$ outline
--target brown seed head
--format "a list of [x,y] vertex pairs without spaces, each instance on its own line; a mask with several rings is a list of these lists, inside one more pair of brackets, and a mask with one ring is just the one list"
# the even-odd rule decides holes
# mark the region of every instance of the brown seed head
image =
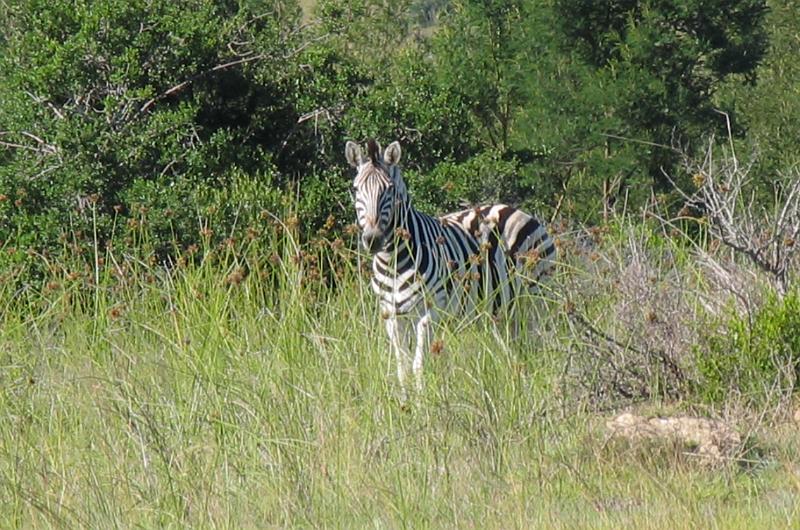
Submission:
[[296,229],[299,225],[300,224],[299,219],[296,215],[291,215],[286,219],[285,223],[288,229],[292,230]]
[[246,276],[245,271],[242,267],[237,267],[227,276],[225,281],[227,284],[237,286],[242,283]]
[[353,236],[359,232],[359,228],[357,224],[353,223],[351,223],[344,229],[344,233],[349,236]]
[[406,229],[401,227],[397,227],[395,232],[397,236],[405,241],[409,241],[411,239],[411,235],[409,231]]

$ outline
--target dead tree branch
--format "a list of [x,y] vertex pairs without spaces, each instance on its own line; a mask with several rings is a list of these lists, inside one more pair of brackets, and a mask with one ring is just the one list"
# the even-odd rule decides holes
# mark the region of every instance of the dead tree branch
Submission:
[[0,131],[0,137],[5,137],[18,135],[34,141],[37,144],[34,146],[21,143],[17,141],[12,141],[0,140],[0,146],[12,149],[17,149],[30,151],[45,155],[55,155],[59,152],[57,146],[46,142],[38,136],[26,131],[17,132],[9,131]]
[[776,177],[772,209],[760,205],[749,176],[754,162],[741,166],[734,150],[728,121],[729,133],[729,150],[720,157],[715,154],[715,141],[711,139],[702,160],[695,159],[683,153],[683,165],[697,187],[695,193],[689,193],[674,185],[688,204],[700,209],[707,220],[709,234],[728,247],[747,258],[759,269],[767,275],[780,297],[788,292],[791,272],[800,243],[800,174],[794,169],[789,176]]
[[264,59],[267,56],[264,54],[257,54],[220,64],[206,70],[198,73],[183,81],[171,87],[165,91],[147,101],[139,110],[141,114],[146,113],[156,103],[172,95],[180,92],[193,83],[216,72],[224,70],[240,65]]

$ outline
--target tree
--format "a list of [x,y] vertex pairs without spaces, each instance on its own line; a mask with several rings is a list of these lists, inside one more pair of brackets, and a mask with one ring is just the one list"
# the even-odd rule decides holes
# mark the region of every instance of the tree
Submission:
[[322,33],[331,36],[331,46],[345,56],[352,58],[358,63],[375,70],[379,70],[392,62],[392,55],[409,39],[412,20],[409,10],[411,0],[388,2],[381,0],[320,0],[314,10],[316,21],[322,28]]
[[[604,198],[601,204],[577,206],[590,218],[609,208],[614,201],[626,197],[630,206],[640,205],[653,192],[666,191],[671,185],[663,172],[671,173],[679,158],[669,147],[675,142],[694,144],[709,132],[725,127],[716,112],[715,94],[726,79],[736,78],[740,84],[754,81],[756,68],[765,51],[766,37],[763,25],[766,4],[761,0],[670,0],[599,3],[582,0],[554,0],[551,6],[543,5],[527,20],[541,54],[528,79],[528,91],[540,95],[538,106],[528,110],[529,124],[519,141],[543,146],[543,151],[550,153],[535,173],[554,175],[551,189],[576,187],[573,180],[577,176],[583,190],[589,185],[592,196]],[[558,128],[562,138],[536,128],[543,126]]]
[[530,67],[528,37],[522,22],[525,16],[525,3],[521,0],[457,0],[452,2],[442,20],[442,24],[433,37],[433,49],[436,59],[435,66],[442,84],[449,86],[466,102],[476,123],[474,127],[482,132],[482,138],[487,146],[501,153],[508,151],[511,146],[511,137],[519,110],[528,100],[520,84],[522,74]]
[[767,193],[771,193],[773,182],[779,175],[800,164],[800,63],[797,59],[800,48],[800,4],[789,0],[768,0],[769,9],[764,23],[768,36],[768,50],[755,72],[758,83],[744,83],[737,76],[733,76],[726,82],[717,95],[718,105],[725,108],[731,108],[735,127],[747,133],[744,141],[748,144],[755,144],[758,159],[752,173],[754,178],[760,181]]
[[0,59],[0,192],[10,200],[0,202],[0,240],[16,239],[19,246],[43,249],[59,247],[58,236],[71,223],[73,233],[96,234],[103,241],[115,225],[115,216],[136,215],[146,210],[162,249],[168,252],[173,236],[190,241],[197,237],[197,215],[213,191],[244,175],[280,188],[291,175],[307,171],[313,160],[313,139],[307,142],[311,124],[299,122],[311,104],[300,60],[314,40],[301,28],[299,7],[291,0],[270,0],[245,3],[217,0],[154,3],[143,0],[101,0],[94,2],[19,0],[8,2],[0,37],[5,52]]

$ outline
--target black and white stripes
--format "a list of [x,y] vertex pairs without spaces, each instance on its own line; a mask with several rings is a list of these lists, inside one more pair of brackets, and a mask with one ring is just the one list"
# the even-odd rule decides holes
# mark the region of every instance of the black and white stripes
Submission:
[[[397,360],[398,379],[404,396],[409,363],[415,376],[417,387],[421,388],[423,356],[430,338],[430,325],[442,314],[461,314],[474,311],[485,303],[495,312],[510,305],[518,294],[537,290],[539,284],[551,271],[555,256],[555,245],[540,222],[522,211],[502,204],[475,208],[435,218],[414,209],[398,166],[401,150],[398,142],[392,143],[381,157],[379,145],[371,139],[368,144],[367,157],[363,157],[359,146],[351,141],[346,144],[346,159],[358,170],[353,185],[357,217],[363,247],[373,254],[372,288],[379,297],[381,309]],[[410,357],[410,344],[416,341],[414,357]]]

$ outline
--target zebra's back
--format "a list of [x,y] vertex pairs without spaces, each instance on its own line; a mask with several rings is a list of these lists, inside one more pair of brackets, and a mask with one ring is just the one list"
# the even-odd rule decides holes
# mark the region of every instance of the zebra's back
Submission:
[[473,250],[466,256],[455,256],[452,262],[465,264],[459,268],[466,277],[471,299],[491,300],[494,311],[506,305],[523,290],[535,291],[540,283],[552,270],[555,256],[555,245],[543,225],[534,217],[520,210],[504,204],[477,207],[445,215],[439,218],[446,231],[459,231],[463,238],[472,242],[466,246]]
[[555,245],[545,228],[536,218],[516,208],[503,204],[496,204],[469,209],[444,215],[440,219],[443,225],[458,226],[476,240],[478,247],[499,257],[501,254],[518,268],[528,268],[533,265],[537,265],[530,275],[531,280],[537,281],[551,270],[555,251]]

